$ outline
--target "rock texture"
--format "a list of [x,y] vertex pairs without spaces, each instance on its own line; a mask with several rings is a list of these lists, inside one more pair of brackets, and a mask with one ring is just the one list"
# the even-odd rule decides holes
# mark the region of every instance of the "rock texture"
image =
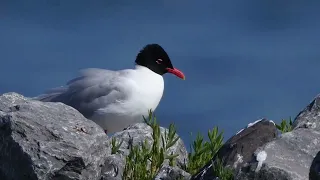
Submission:
[[[117,154],[111,154],[111,140],[98,125],[86,118],[73,108],[61,103],[53,103],[34,101],[15,93],[8,93],[0,96],[0,180],[20,180],[24,179],[33,180],[62,180],[66,179],[83,180],[121,180],[125,165],[125,156],[129,154],[131,145],[138,145],[146,139],[151,146],[152,143],[152,129],[144,123],[135,124],[120,132],[116,133],[111,137],[123,142]],[[218,158],[224,161],[224,166],[232,169],[236,180],[320,180],[320,98],[318,95],[305,109],[298,114],[294,121],[292,131],[280,134],[273,121],[262,119],[249,124],[228,140],[211,160],[193,176],[183,170],[188,160],[188,154],[182,140],[178,140],[174,146],[170,148],[168,153],[178,154],[177,166],[171,167],[168,162],[164,162],[161,169],[157,175],[155,180],[192,179],[196,180],[209,179],[219,179],[212,171],[212,163]],[[161,128],[163,134],[166,128]]]
[[[117,154],[111,154],[111,140],[98,125],[87,119],[72,107],[59,103],[42,102],[31,100],[15,93],[8,93],[0,96],[0,180],[21,180],[25,179],[32,180],[62,180],[66,179],[87,180],[121,180],[125,164],[125,156],[129,154],[129,144],[136,145],[147,139],[150,146],[153,142],[152,135],[152,129],[144,123],[139,123],[131,126],[113,136],[118,140],[123,142]],[[164,163],[161,172],[159,172],[158,179],[167,179],[173,177],[188,177],[190,175],[179,168],[180,165],[187,161],[187,152],[183,142],[180,138],[175,145],[169,149],[169,153],[174,153],[179,155],[177,161],[178,166],[172,167],[168,166],[168,163]],[[161,127],[162,135],[167,129]]]
[[94,123],[86,119],[74,109],[61,103],[45,103],[28,100],[20,95],[12,93],[0,96],[0,172],[2,179],[19,180],[26,179],[30,180],[41,179],[77,179],[90,180],[96,179],[100,176],[101,166],[109,153],[110,155],[110,148],[107,142],[107,137],[102,129]]
[[257,154],[261,153],[265,154],[265,158],[260,161],[261,165],[259,169],[254,169],[251,167],[249,171],[241,175],[241,179],[252,179],[252,177],[265,180],[276,179],[287,179],[298,180],[309,179],[309,173],[312,162],[316,155],[320,149],[320,133],[315,131],[310,131],[306,129],[299,129],[283,134],[280,138],[274,141],[270,142],[266,144],[261,148],[257,150]]
[[[235,179],[240,180],[318,180],[320,176],[320,161],[319,157],[320,145],[320,98],[318,95],[305,109],[298,114],[293,123],[293,131],[282,134],[278,136],[274,124],[265,120],[259,121],[254,125],[242,130],[228,141],[216,154],[226,161],[224,166],[233,168]],[[192,179],[213,179],[217,177],[209,169],[212,163],[208,163],[200,172],[193,176]],[[216,157],[213,157],[212,161],[215,161]]]
[[[124,169],[125,163],[124,159],[129,153],[130,147],[134,146],[139,145],[146,139],[151,147],[153,142],[152,135],[152,128],[144,123],[139,123],[132,125],[120,132],[115,133],[112,137],[114,137],[117,141],[122,143],[118,151],[119,154],[113,156],[108,163],[106,163],[110,170],[107,174],[114,174],[114,178],[120,179]],[[169,167],[167,161],[163,164],[163,168],[159,176],[157,177],[161,178],[168,179],[169,177],[181,175],[182,177],[186,177],[190,176],[189,174],[180,169],[187,161],[187,151],[183,142],[180,138],[176,144],[169,149],[168,154],[178,154],[177,161],[177,167]],[[167,129],[160,127],[160,130],[163,136]],[[114,168],[110,169],[110,163]],[[106,176],[106,178],[110,178],[110,175]],[[120,173],[116,173],[117,170]]]
[[[144,123],[138,123],[131,126],[120,132],[115,133],[113,136],[115,138],[119,141],[123,140],[123,142],[119,150],[121,154],[125,156],[129,154],[129,147],[132,146],[138,145],[146,139],[150,145],[153,143],[152,132],[152,128]],[[178,154],[177,160],[177,164],[180,168],[181,167],[186,163],[187,163],[187,158],[188,154],[185,146],[182,140],[180,139],[176,142],[177,143],[170,148],[169,149],[168,154]],[[166,129],[162,127],[160,127],[160,132],[161,130],[162,135],[164,135]]]
[[293,123],[294,129],[303,128],[313,129],[319,132],[320,132],[320,117],[319,119],[320,113],[320,93],[319,95],[315,97],[311,103],[303,110],[298,114],[294,122]]
[[157,176],[156,176],[155,180],[189,180],[191,177],[191,175],[183,170],[177,167],[171,167],[167,165],[163,166]]
[[274,123],[265,119],[262,119],[248,125],[246,128],[241,130],[227,141],[218,152],[216,156],[197,174],[192,177],[196,180],[209,179],[213,179],[216,177],[210,169],[212,168],[212,162],[215,162],[217,159],[217,157],[224,160],[224,165],[230,167],[236,171],[234,172],[242,171],[247,168],[249,164],[257,166],[258,162],[253,159],[255,151],[264,144],[273,140],[277,137],[277,130]]
[[119,154],[113,154],[109,156],[108,156],[102,168],[101,173],[101,180],[121,180],[125,165],[125,157]]

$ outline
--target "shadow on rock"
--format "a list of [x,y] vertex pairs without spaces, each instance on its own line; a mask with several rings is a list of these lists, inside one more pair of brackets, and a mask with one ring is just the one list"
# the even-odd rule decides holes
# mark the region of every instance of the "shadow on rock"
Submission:
[[319,151],[316,156],[313,160],[310,168],[309,175],[309,180],[320,180],[320,151]]

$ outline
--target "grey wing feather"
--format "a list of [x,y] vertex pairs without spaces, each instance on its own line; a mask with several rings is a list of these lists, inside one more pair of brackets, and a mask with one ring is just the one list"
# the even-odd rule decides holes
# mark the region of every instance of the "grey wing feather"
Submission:
[[68,105],[73,107],[87,117],[91,116],[95,111],[106,106],[107,105],[116,101],[122,100],[126,98],[126,93],[124,93],[122,87],[119,82],[121,73],[125,73],[125,71],[111,71],[103,69],[90,68],[80,71],[80,76],[71,80],[67,83],[67,87],[62,87],[53,89],[49,91],[45,94],[37,97],[35,99],[40,101],[61,102]]

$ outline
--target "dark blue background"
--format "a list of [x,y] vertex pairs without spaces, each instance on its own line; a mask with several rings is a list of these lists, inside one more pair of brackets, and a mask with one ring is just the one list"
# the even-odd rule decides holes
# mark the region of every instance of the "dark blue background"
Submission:
[[182,81],[171,75],[165,75],[165,94],[157,110],[158,118],[163,126],[167,126],[170,122],[175,122],[179,133],[187,144],[191,141],[189,132],[206,134],[208,129],[217,126],[224,130],[227,138],[247,124],[260,118],[265,117],[279,122],[283,118],[293,117],[312,100],[314,96],[320,92],[319,72],[320,62],[320,0],[314,0],[225,0],[221,1],[213,0],[192,1],[174,0],[149,1],[145,0],[131,1],[111,0],[95,1],[73,0],[61,1],[57,0],[45,1],[0,0],[0,93],[14,91],[27,96],[35,96],[50,88],[62,85],[77,74],[79,69],[90,67],[113,69],[131,68],[137,52],[147,43],[159,43],[167,50],[175,67],[183,70],[186,76],[186,81]]

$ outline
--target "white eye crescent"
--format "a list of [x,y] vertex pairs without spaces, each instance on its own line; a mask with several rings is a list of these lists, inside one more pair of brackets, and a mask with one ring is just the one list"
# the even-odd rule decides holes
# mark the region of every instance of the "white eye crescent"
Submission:
[[157,65],[158,64],[161,64],[163,60],[161,59],[160,59],[156,60]]

